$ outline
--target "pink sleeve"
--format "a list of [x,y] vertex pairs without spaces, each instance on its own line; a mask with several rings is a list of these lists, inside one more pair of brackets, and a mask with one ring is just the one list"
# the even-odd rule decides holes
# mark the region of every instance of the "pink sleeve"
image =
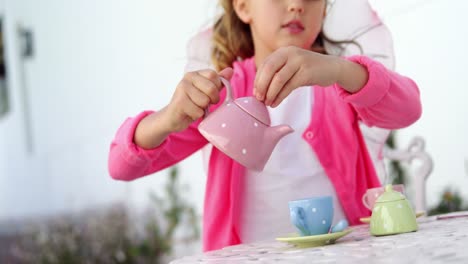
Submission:
[[368,70],[369,76],[368,80],[364,87],[357,93],[351,94],[336,84],[335,87],[340,97],[353,106],[361,120],[367,125],[390,129],[399,129],[410,125],[419,119],[422,111],[419,90],[415,82],[408,78],[390,70],[380,63],[364,56],[353,56],[346,59],[364,66]]
[[172,134],[159,146],[153,149],[147,150],[136,145],[133,140],[135,130],[139,122],[146,116],[152,113],[152,111],[145,111],[135,117],[127,119],[118,130],[111,144],[108,160],[108,169],[111,177],[118,180],[129,181],[158,171],[168,167],[184,159],[202,147],[207,143],[206,139],[199,133],[197,128],[199,121],[195,122],[185,130],[181,132]]

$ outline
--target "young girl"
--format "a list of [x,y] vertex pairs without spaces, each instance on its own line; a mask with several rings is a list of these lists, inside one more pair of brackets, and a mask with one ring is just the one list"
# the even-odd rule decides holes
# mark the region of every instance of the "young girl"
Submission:
[[210,154],[203,219],[203,241],[205,250],[211,250],[234,244],[272,238],[292,231],[287,206],[288,201],[311,196],[330,195],[334,198],[335,219],[346,218],[352,224],[357,224],[360,217],[369,215],[369,211],[362,205],[361,198],[366,189],[380,185],[359,127],[359,120],[367,125],[390,129],[402,128],[415,122],[422,114],[418,88],[412,80],[389,70],[380,63],[362,55],[347,57],[327,55],[323,45],[326,38],[322,31],[327,5],[326,0],[221,0],[225,12],[213,27],[211,56],[216,70],[201,69],[186,73],[176,88],[170,103],[158,112],[146,111],[126,120],[119,129],[111,146],[109,157],[109,172],[114,179],[129,181],[159,171],[180,161],[208,144],[197,128],[207,106],[213,112],[224,99],[225,95],[219,76],[230,79],[235,97],[254,96],[268,106],[272,125],[288,124],[296,131],[281,139],[262,172],[248,170],[213,147]]

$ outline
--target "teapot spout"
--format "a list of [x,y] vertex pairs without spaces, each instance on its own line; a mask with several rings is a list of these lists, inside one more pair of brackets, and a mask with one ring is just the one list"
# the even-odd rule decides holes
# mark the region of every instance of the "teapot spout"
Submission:
[[[257,171],[262,171],[264,167],[269,159],[275,147],[280,139],[286,135],[294,131],[290,126],[284,125],[281,125],[272,127],[267,127],[263,135],[263,140],[261,143],[260,148],[258,148],[255,156],[245,161],[244,166]],[[254,142],[253,144],[257,143],[258,142]]]
[[269,133],[269,140],[271,140],[271,142],[275,142],[274,146],[282,137],[283,137],[290,133],[294,132],[294,129],[287,125],[277,125],[279,126],[274,126],[267,129]]

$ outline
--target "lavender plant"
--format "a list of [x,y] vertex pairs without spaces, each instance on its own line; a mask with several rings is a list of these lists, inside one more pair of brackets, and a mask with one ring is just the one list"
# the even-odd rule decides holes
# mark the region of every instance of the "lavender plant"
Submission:
[[[104,210],[96,210],[58,217],[41,224],[32,225],[26,233],[21,235],[11,250],[11,254],[18,263],[64,263],[68,264],[81,263],[161,263],[165,257],[171,254],[174,243],[191,243],[199,238],[198,217],[194,209],[181,195],[177,168],[173,167],[170,171],[169,180],[166,185],[164,196],[159,196],[155,194],[150,194],[151,206],[147,214],[138,221],[133,221],[127,208],[122,205],[113,206]],[[175,230],[180,227],[188,228],[191,232],[178,240],[175,239]]]

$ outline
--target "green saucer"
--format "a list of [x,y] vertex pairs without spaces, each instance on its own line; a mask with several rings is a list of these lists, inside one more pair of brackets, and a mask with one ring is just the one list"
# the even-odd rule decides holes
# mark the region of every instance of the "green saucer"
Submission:
[[296,246],[301,248],[322,246],[330,244],[334,244],[336,240],[352,232],[352,229],[348,229],[343,231],[334,233],[323,234],[319,235],[307,236],[300,236],[297,234],[289,234],[289,236],[276,238],[277,241],[285,242],[296,245]]

